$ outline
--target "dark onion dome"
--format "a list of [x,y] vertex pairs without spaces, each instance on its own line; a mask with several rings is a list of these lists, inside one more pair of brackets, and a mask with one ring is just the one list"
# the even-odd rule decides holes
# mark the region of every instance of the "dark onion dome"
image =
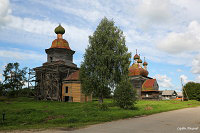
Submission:
[[59,24],[59,26],[54,29],[56,30],[54,30],[56,34],[64,34],[65,33],[65,29]]
[[136,62],[141,63],[142,63],[142,60],[140,59]]
[[65,39],[59,38],[57,39],[55,39],[52,43],[51,49],[52,48],[65,48],[70,50],[69,44],[68,43]]
[[147,66],[149,64],[145,61],[143,64],[143,66]]
[[140,58],[138,54],[135,54],[134,59],[135,60]]

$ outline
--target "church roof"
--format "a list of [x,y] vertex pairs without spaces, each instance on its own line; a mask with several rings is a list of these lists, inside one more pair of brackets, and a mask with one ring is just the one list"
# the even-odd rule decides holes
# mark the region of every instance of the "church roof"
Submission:
[[59,38],[57,39],[55,39],[52,43],[51,49],[52,48],[65,48],[70,50],[69,44],[68,43],[65,39]]
[[74,72],[68,76],[65,80],[79,80],[79,74],[80,70],[78,70]]
[[129,67],[129,74],[127,75],[132,76],[139,75],[146,76],[147,77],[149,73],[148,71],[142,68],[139,68],[139,64],[133,63],[131,67]]
[[57,39],[55,39],[52,43],[52,44],[50,48],[62,48],[71,50],[69,46],[69,44],[66,40],[62,38],[62,36],[65,32],[65,30],[59,23],[59,26],[55,28],[55,32],[57,35]]
[[154,84],[156,81],[156,79],[149,79],[145,81],[142,86],[142,90],[154,90]]

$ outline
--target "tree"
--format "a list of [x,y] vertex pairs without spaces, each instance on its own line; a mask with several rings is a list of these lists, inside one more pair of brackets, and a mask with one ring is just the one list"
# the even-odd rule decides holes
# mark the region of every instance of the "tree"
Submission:
[[129,58],[130,59],[131,58],[131,54],[127,52],[128,50],[125,44],[125,38],[122,31],[118,28],[119,27],[114,26],[114,21],[110,20],[110,22],[107,18],[103,18],[95,31],[92,36],[89,36],[89,45],[84,55],[84,60],[81,65],[80,70],[80,78],[82,86],[83,92],[86,94],[91,94],[98,96],[99,100],[99,103],[102,104],[103,103],[103,99],[106,95],[110,94],[112,89],[116,87],[121,81],[123,75],[128,75],[128,68],[130,64]]
[[0,96],[3,95],[4,89],[5,89],[3,84],[0,80]]
[[[200,83],[188,82],[184,87],[184,92],[183,90],[184,94],[184,97],[187,97],[188,94],[188,98],[191,100],[196,100],[200,101]],[[186,94],[187,92],[187,96]]]
[[124,78],[116,88],[114,92],[114,100],[117,105],[121,108],[125,109],[129,109],[132,108],[134,103],[135,103],[136,99],[136,92],[131,89],[132,88],[132,84],[130,82],[128,77],[127,77],[125,78]]
[[26,79],[26,72],[27,74],[26,69],[27,69],[26,67],[22,69],[19,68],[19,63],[15,62],[17,63],[8,63],[5,68],[4,73],[3,72],[4,79],[3,84],[4,82],[4,87],[5,87],[7,91],[15,91],[21,89],[23,85],[24,85],[27,80]]

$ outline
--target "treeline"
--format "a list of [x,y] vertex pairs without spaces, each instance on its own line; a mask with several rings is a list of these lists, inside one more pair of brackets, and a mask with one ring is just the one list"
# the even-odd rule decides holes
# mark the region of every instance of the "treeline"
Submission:
[[188,97],[190,101],[191,100],[196,100],[200,101],[200,83],[190,82],[188,82],[184,87],[184,92],[183,90],[184,94],[184,97]]
[[33,90],[28,88],[23,88],[25,84],[26,82],[27,84],[27,76],[26,78],[27,71],[27,67],[25,67],[21,69],[18,67],[20,66],[19,63],[15,62],[17,63],[8,63],[3,71],[3,76],[4,80],[1,82],[0,80],[0,96],[12,96],[10,97],[19,96],[29,96],[33,95]]

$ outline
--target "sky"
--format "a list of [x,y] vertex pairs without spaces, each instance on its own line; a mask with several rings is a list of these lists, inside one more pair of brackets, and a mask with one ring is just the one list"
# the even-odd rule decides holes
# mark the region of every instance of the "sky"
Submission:
[[88,36],[92,35],[102,18],[106,17],[110,20],[114,21],[116,26],[122,30],[126,38],[126,44],[133,57],[137,48],[142,60],[145,56],[148,66],[149,76],[157,79],[161,91],[162,90],[181,90],[181,77],[185,85],[188,81],[200,82],[200,14],[200,0],[64,0],[0,0],[0,81],[3,80],[2,74],[6,64],[12,62],[19,62],[21,67],[25,67],[33,68],[41,65],[47,60],[45,50],[46,49],[50,48],[52,41],[57,38],[54,30],[60,22],[66,31],[63,37],[65,39],[69,42],[70,48],[76,52],[74,55],[74,63],[80,66],[85,50],[89,44],[88,41]]

